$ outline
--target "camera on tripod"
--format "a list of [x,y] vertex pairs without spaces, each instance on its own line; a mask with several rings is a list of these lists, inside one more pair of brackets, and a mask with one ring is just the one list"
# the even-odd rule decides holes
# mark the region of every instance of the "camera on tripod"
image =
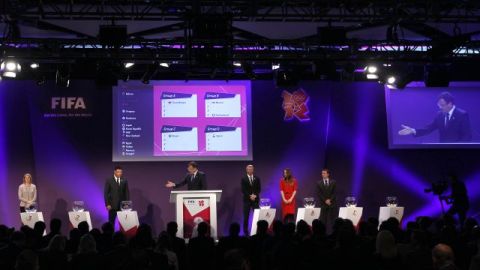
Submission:
[[439,181],[437,182],[432,182],[431,184],[431,188],[428,188],[424,189],[425,193],[432,193],[439,196],[446,192],[448,188],[449,184],[445,181]]

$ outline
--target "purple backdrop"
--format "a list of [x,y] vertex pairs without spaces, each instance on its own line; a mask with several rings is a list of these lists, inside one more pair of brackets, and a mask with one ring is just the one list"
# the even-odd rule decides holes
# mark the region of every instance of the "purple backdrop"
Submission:
[[[430,182],[439,179],[446,168],[457,168],[462,178],[466,180],[472,200],[471,215],[479,211],[477,196],[480,192],[478,163],[480,159],[477,150],[388,150],[384,92],[382,86],[374,83],[343,83],[308,81],[302,82],[301,86],[310,96],[310,122],[284,121],[281,94],[284,89],[275,88],[273,81],[253,81],[252,86],[252,106],[253,162],[263,183],[263,197],[270,197],[275,207],[279,207],[279,181],[283,167],[290,167],[299,180],[298,205],[305,196],[314,195],[315,183],[319,178],[321,168],[326,165],[332,169],[334,178],[339,182],[338,197],[341,205],[345,196],[353,194],[358,196],[360,205],[365,206],[365,217],[377,215],[379,206],[384,204],[386,195],[397,195],[402,205],[406,206],[406,218],[411,219],[413,214],[438,214],[438,203],[422,191]],[[46,218],[57,217],[66,222],[66,214],[74,200],[84,200],[92,215],[94,226],[100,226],[106,219],[102,196],[104,180],[112,174],[112,110],[111,89],[97,86],[92,81],[74,81],[71,89],[58,89],[51,83],[41,87],[30,81],[5,81],[0,82],[0,222],[13,226],[19,226],[17,190],[24,172],[32,172],[39,191],[39,206]],[[130,162],[121,164],[129,181],[134,207],[139,213],[140,219],[153,225],[156,233],[165,228],[166,222],[174,219],[174,206],[168,203],[169,191],[162,186],[167,179],[179,180],[185,173],[186,162]],[[240,178],[248,161],[216,161],[212,162],[200,162],[201,169],[207,173],[210,188],[224,190],[223,198],[219,208],[219,221],[220,231],[226,232],[230,222],[241,220]],[[66,119],[44,118],[43,113],[50,96],[74,96],[87,95],[92,117]]]

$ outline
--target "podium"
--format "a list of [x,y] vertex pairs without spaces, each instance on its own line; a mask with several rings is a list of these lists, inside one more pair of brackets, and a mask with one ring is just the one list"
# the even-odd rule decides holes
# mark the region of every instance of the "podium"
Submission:
[[379,214],[379,227],[382,223],[382,222],[387,220],[392,217],[396,218],[401,224],[404,212],[404,207],[380,207]]
[[218,236],[217,231],[217,202],[220,202],[222,191],[220,190],[198,190],[194,191],[171,191],[170,196],[170,203],[175,203],[176,207],[176,221],[178,225],[178,229],[177,236],[186,239],[195,237],[196,233],[196,228],[199,223],[204,222],[208,223],[210,226],[210,235],[216,240]]
[[121,232],[127,236],[127,238],[131,238],[131,237],[135,236],[136,233],[139,226],[139,222],[138,215],[137,211],[117,211],[117,217],[120,227]]
[[304,220],[308,225],[312,226],[313,219],[314,220],[320,218],[321,208],[298,208],[296,222],[297,224],[300,220]]
[[[20,213],[22,225],[25,225],[33,229],[35,225],[36,222],[40,221],[44,222],[43,212],[25,212],[24,213]],[[45,230],[43,235],[46,235],[46,231]]]
[[355,207],[349,206],[351,207],[340,207],[339,212],[339,217],[345,219],[351,220],[354,226],[357,226],[359,222],[361,219],[363,211],[363,207]]
[[252,235],[256,234],[257,230],[257,222],[260,220],[264,220],[268,222],[268,226],[270,227],[274,220],[276,212],[276,209],[268,208],[270,209],[255,209],[253,215],[251,228],[250,235]]
[[93,227],[92,225],[89,211],[78,212],[70,211],[68,213],[70,225],[71,228],[78,228],[78,224],[84,221],[85,221],[88,223],[89,227],[89,231],[93,229]]

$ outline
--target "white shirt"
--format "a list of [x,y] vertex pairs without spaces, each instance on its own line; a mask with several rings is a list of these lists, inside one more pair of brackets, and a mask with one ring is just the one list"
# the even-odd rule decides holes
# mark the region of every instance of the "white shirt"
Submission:
[[451,120],[452,115],[454,110],[455,110],[455,104],[450,111],[448,113],[448,120]]
[[114,174],[114,178],[117,184],[120,184],[120,179],[122,178],[116,177]]

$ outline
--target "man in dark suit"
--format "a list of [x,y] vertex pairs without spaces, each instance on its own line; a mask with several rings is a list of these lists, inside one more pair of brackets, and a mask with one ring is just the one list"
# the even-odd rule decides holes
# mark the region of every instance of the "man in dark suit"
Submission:
[[241,188],[243,196],[243,215],[244,219],[243,228],[244,235],[248,235],[248,224],[250,209],[255,209],[259,208],[259,195],[261,191],[261,185],[260,178],[254,174],[254,166],[249,164],[246,168],[246,175],[241,178]]
[[317,192],[319,199],[319,203],[321,210],[320,220],[323,222],[327,229],[327,231],[330,231],[337,214],[336,197],[336,182],[334,179],[330,179],[330,173],[329,169],[324,168],[321,173],[322,178],[323,179],[317,182]]
[[168,188],[173,188],[175,189],[180,187],[186,185],[188,190],[207,190],[207,184],[206,177],[205,173],[202,172],[198,170],[198,165],[197,163],[192,161],[193,162],[189,162],[187,169],[188,173],[182,181],[178,183],[174,183],[171,181],[167,181],[166,185],[164,185]]
[[455,106],[453,96],[448,92],[442,92],[438,98],[437,104],[440,109],[433,121],[423,128],[418,128],[416,129],[402,124],[403,129],[399,131],[399,135],[413,135],[416,137],[427,135],[436,130],[439,132],[439,142],[442,143],[463,142],[467,142],[472,140],[471,130],[469,116],[466,111]]
[[109,222],[113,225],[115,221],[116,216],[116,212],[120,210],[120,206],[121,202],[129,200],[129,191],[128,182],[123,176],[123,171],[121,167],[117,166],[114,170],[114,174],[113,177],[107,179],[105,185],[104,191],[104,195],[105,205],[108,211],[109,215]]

